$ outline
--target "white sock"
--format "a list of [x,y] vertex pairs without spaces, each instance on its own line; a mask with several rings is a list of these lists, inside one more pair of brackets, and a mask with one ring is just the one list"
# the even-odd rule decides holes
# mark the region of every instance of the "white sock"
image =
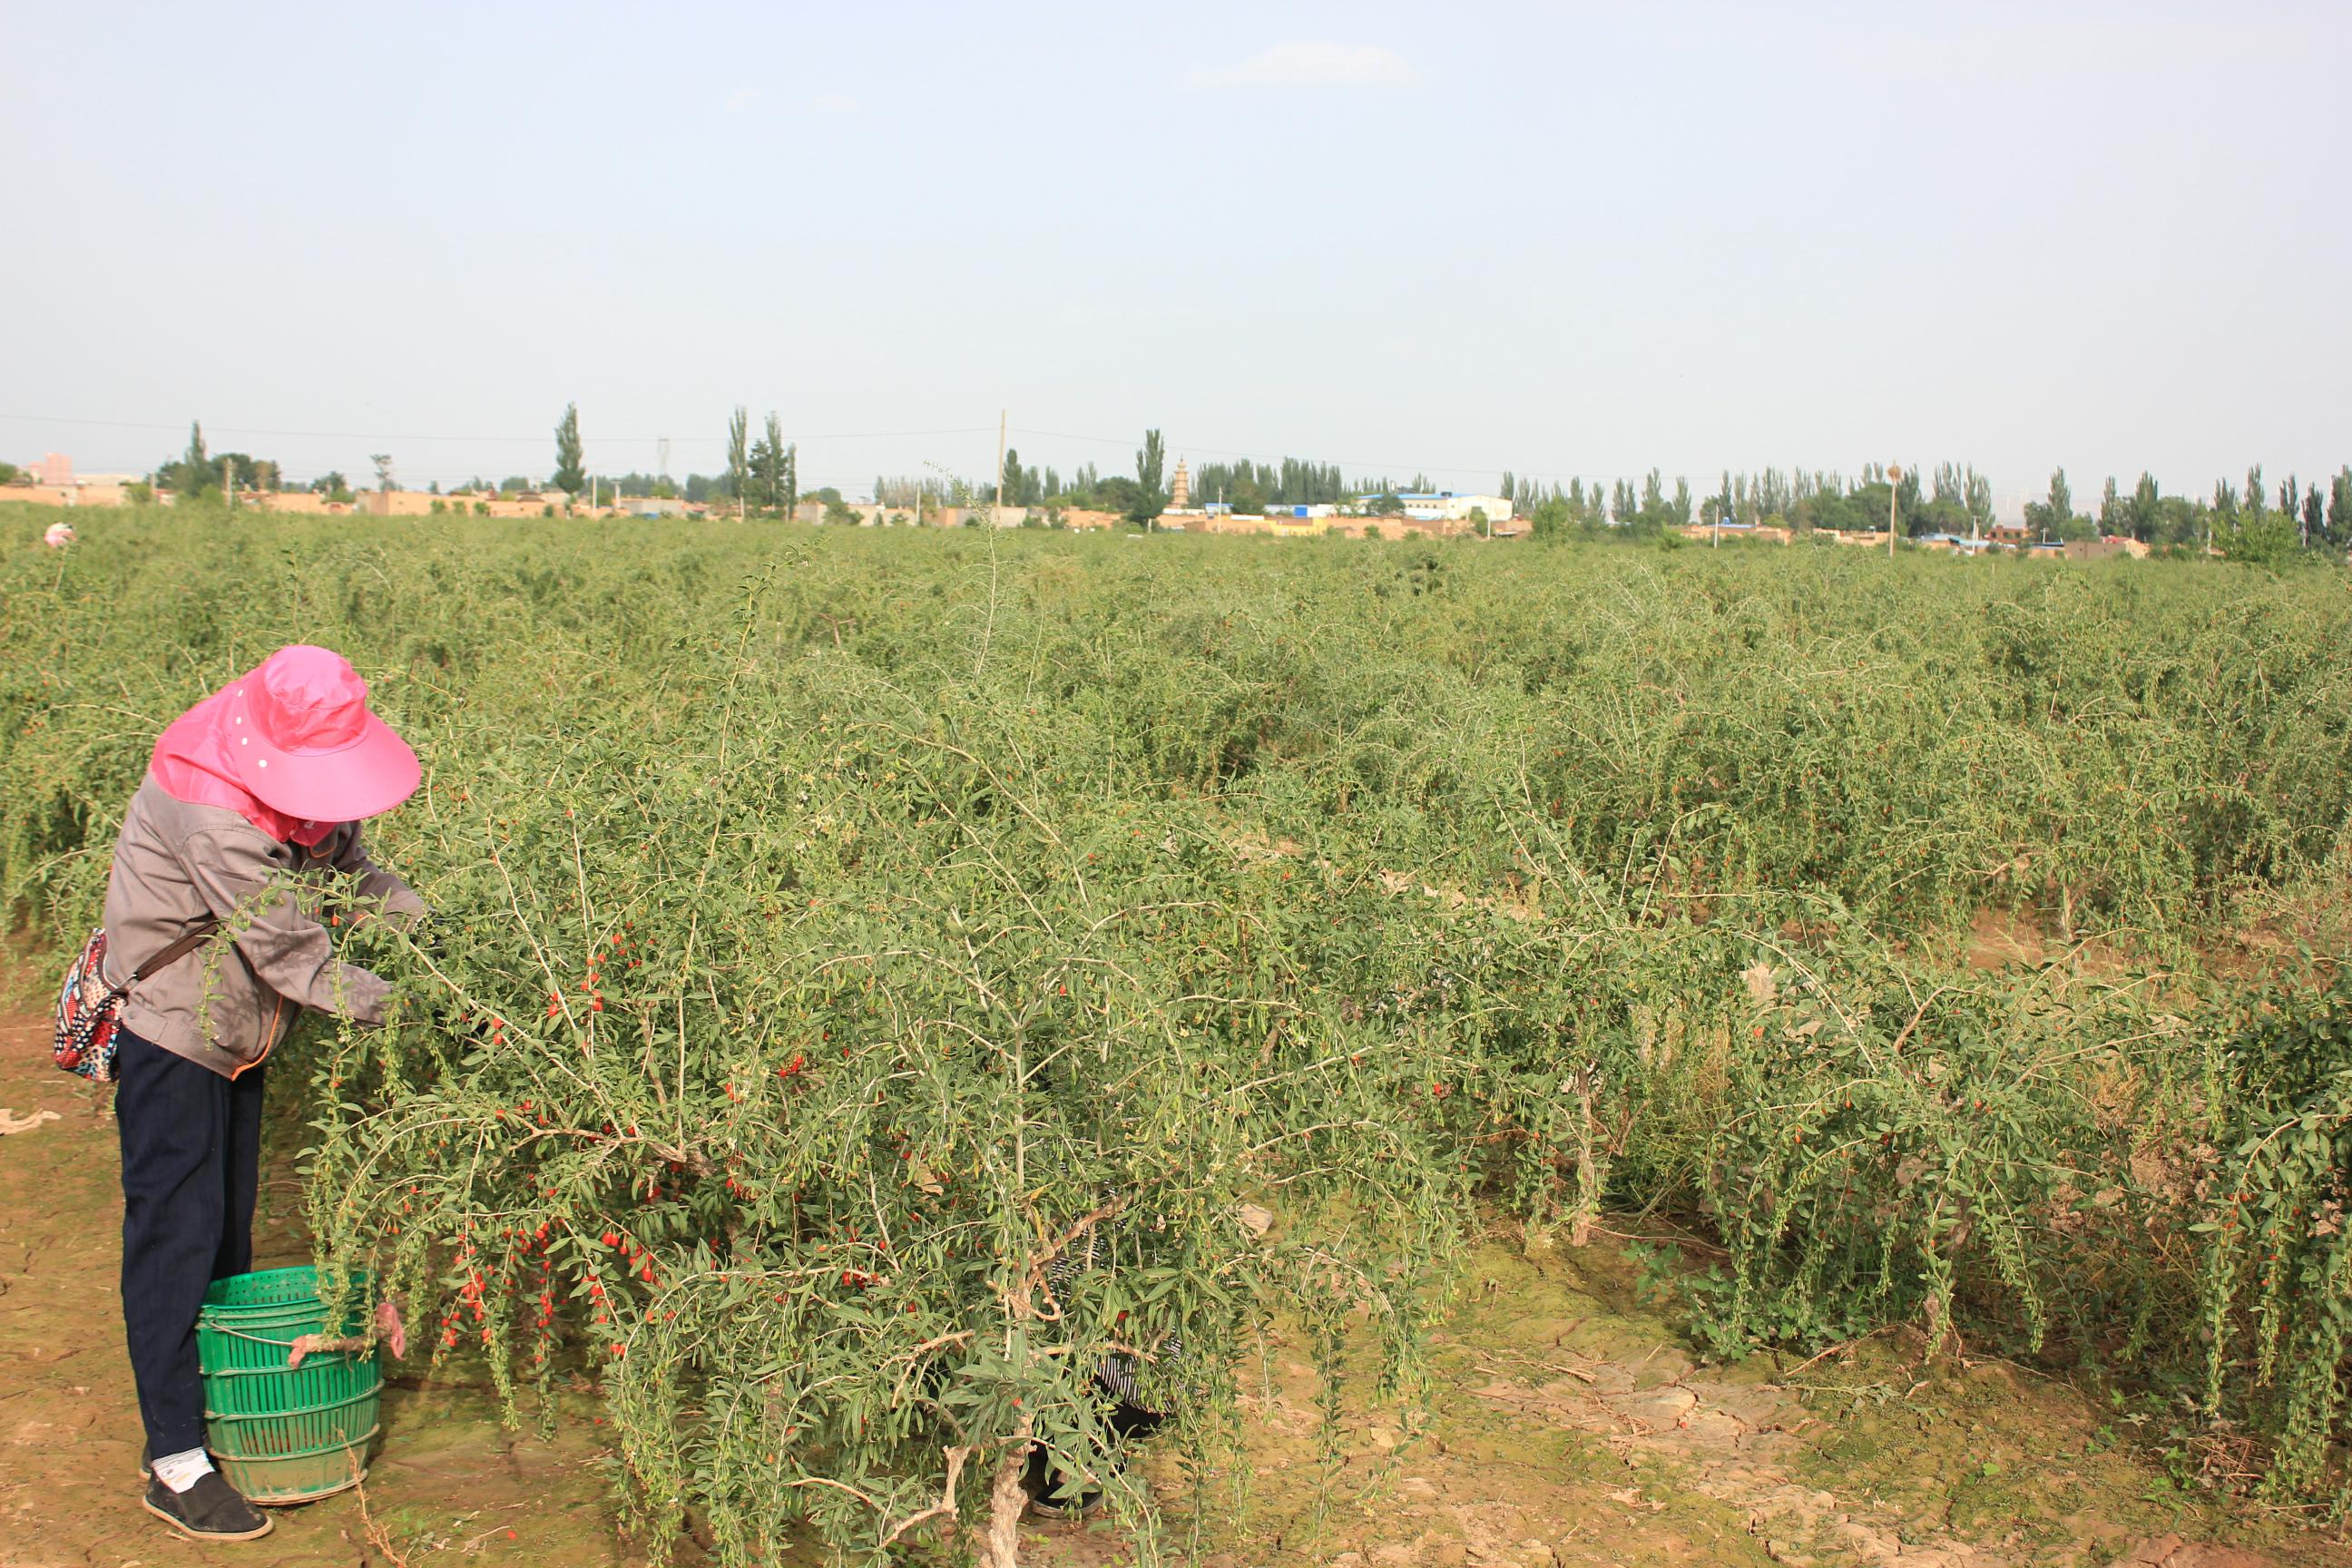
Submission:
[[214,1468],[205,1450],[200,1447],[171,1455],[155,1458],[152,1463],[152,1473],[174,1493],[184,1493],[204,1475],[212,1472]]

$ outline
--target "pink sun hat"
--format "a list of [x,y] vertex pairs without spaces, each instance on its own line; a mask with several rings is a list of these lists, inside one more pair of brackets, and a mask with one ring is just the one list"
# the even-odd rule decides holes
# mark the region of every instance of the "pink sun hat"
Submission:
[[283,647],[231,689],[227,706],[226,751],[238,781],[265,805],[289,816],[328,822],[355,821],[387,811],[409,796],[420,784],[421,767],[412,749],[366,705],[367,684],[345,659],[330,650],[307,644]]

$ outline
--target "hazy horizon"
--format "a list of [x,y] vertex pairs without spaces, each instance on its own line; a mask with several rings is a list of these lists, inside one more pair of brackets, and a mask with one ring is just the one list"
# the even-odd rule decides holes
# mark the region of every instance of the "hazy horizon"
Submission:
[[2108,474],[2198,496],[2260,462],[2271,480],[2330,475],[2352,455],[2346,430],[2345,117],[2322,74],[2352,46],[2352,6],[2311,5],[1813,5],[1778,7],[1202,5],[1138,17],[1047,5],[989,13],[921,5],[805,16],[751,7],[408,8],[394,13],[50,6],[18,16],[0,73],[0,138],[18,225],[0,267],[10,311],[0,459],[65,451],[86,471],[152,468],[202,419],[213,447],[278,458],[295,480],[391,451],[402,484],[547,473],[557,417],[577,402],[592,470],[654,470],[666,435],[673,476],[719,470],[729,409],[775,410],[801,447],[803,484],[863,494],[877,473],[989,473],[1001,408],[1025,463],[1126,471],[1144,426],[1164,430],[1171,460],[1287,456],[1474,490],[1502,473],[1607,480],[1658,468],[1706,494],[1720,470],[1973,462],[2011,510],[2062,464],[2085,509]]

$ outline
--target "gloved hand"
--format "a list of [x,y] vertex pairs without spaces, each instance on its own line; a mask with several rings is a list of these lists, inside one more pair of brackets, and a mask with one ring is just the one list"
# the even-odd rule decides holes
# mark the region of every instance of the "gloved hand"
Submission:
[[404,1359],[406,1345],[405,1329],[397,1298],[388,1297],[379,1303],[375,1316],[376,1333],[379,1339],[390,1351],[394,1359]]

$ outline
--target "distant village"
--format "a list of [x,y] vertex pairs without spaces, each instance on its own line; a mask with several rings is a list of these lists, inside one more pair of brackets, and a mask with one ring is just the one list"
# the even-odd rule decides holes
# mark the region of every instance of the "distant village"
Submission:
[[[1374,527],[1390,535],[1511,537],[1527,530],[1509,500],[1497,495],[1439,491],[1363,497],[1351,504],[1269,505],[1263,513],[1239,513],[1224,503],[1192,504],[1187,465],[1180,459],[1172,475],[1167,509],[1155,520],[1155,529],[1174,531],[1297,535],[1331,531],[1360,536]],[[390,488],[354,490],[241,489],[234,492],[234,507],[266,513],[401,517],[461,514],[497,518],[724,517],[736,510],[732,500],[540,489],[472,489],[415,490]],[[908,505],[845,499],[823,490],[792,507],[792,521],[814,524],[945,527],[1047,527],[1078,531],[1108,531],[1135,526],[1120,513],[1053,505],[942,505],[919,493]],[[68,455],[51,453],[21,470],[19,481],[0,486],[0,499],[72,508],[172,503],[175,498],[143,474],[76,473]]]
[[[1155,531],[1220,534],[1513,540],[1530,533],[1529,521],[1502,494],[1438,490],[1386,492],[1333,503],[1266,505],[1260,512],[1242,512],[1223,502],[1193,503],[1187,464],[1180,458],[1171,479],[1168,506],[1153,521]],[[736,510],[733,501],[656,495],[569,494],[558,489],[351,489],[239,488],[229,493],[234,509],[270,514],[399,517],[464,515],[503,519],[724,517]],[[879,527],[1024,527],[1101,532],[1137,527],[1118,512],[1048,505],[942,505],[918,493],[909,505],[844,498],[829,490],[798,501],[789,514],[793,522]],[[77,472],[68,456],[51,452],[0,486],[0,500],[73,509],[173,503],[174,496],[143,474]],[[2137,539],[2116,536],[2063,542],[2032,540],[2027,523],[1994,521],[1979,537],[1927,533],[1906,541],[1916,548],[1959,554],[2013,553],[2052,558],[2145,557],[2150,546]],[[1823,541],[1855,549],[1887,548],[1885,531],[1801,531],[1769,523],[1692,522],[1671,530],[1690,542],[1710,545]]]

